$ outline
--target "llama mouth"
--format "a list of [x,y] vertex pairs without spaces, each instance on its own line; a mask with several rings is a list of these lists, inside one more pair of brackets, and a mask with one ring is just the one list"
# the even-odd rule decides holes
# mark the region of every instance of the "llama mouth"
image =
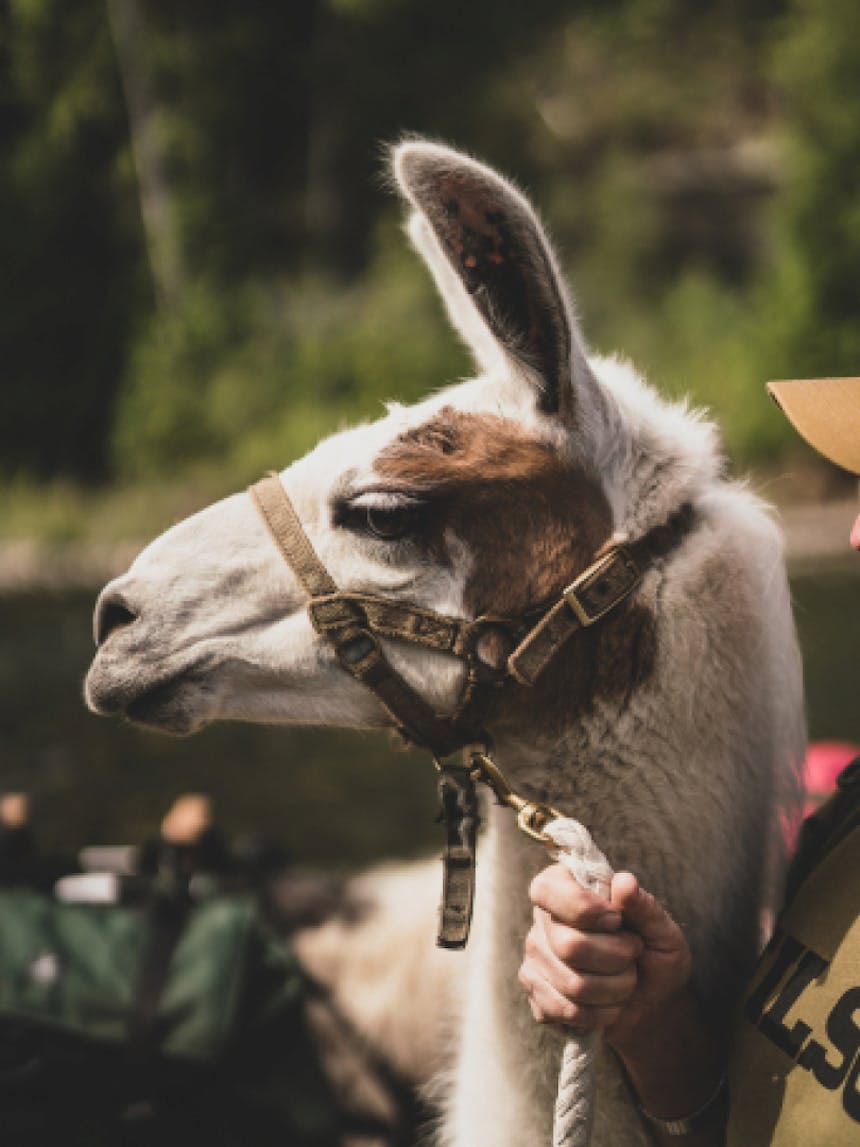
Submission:
[[122,715],[136,725],[176,735],[185,735],[196,731],[208,722],[199,713],[201,694],[208,692],[206,686],[189,666],[174,673],[149,681],[141,681],[139,673],[130,679],[126,674],[116,675],[97,658],[91,667],[85,683],[85,699],[91,711],[102,716]]
[[187,685],[201,685],[191,677],[182,674],[162,682],[140,694],[124,707],[124,716],[133,724],[178,736],[183,736],[196,732],[206,724],[206,720],[193,710],[197,708],[190,705]]

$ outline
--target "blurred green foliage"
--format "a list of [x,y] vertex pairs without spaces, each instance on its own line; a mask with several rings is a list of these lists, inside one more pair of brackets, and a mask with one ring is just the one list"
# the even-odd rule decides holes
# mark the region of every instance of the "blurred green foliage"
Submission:
[[775,282],[782,286],[786,321],[775,329],[784,353],[784,362],[799,374],[857,374],[860,370],[860,142],[860,58],[856,49],[860,38],[860,6],[848,0],[794,0],[774,56],[774,74],[784,97],[788,179],[777,211],[784,246],[777,256]]
[[13,0],[0,6],[0,299],[0,363],[0,469],[7,474],[21,472],[91,478],[104,473],[111,426],[111,405],[133,336],[133,314],[147,304],[147,278],[133,180],[120,163],[126,124],[111,41],[101,5],[90,2],[69,7],[49,0]]
[[407,130],[452,140],[516,176],[540,206],[558,243],[592,344],[633,357],[661,388],[711,406],[723,425],[728,449],[742,463],[775,457],[792,438],[763,395],[763,380],[785,374],[857,372],[860,361],[860,67],[860,8],[850,0],[609,0],[602,2],[439,0],[428,8],[397,0],[260,0],[240,6],[220,0],[84,0],[70,8],[57,0],[12,0],[0,9],[0,320],[0,490],[18,530],[49,480],[52,531],[76,532],[79,483],[190,484],[217,493],[292,458],[339,424],[377,415],[386,399],[410,401],[469,370],[425,274],[399,232],[400,209],[381,184],[381,145]]
[[467,361],[448,334],[430,284],[398,233],[382,228],[373,262],[357,284],[345,285],[309,273],[296,280],[249,284],[228,293],[203,280],[186,289],[179,304],[166,317],[156,313],[135,348],[127,386],[119,404],[114,438],[118,471],[131,478],[153,479],[165,473],[215,465],[242,481],[299,454],[338,425],[380,415],[386,399],[416,400],[433,387],[466,373]]

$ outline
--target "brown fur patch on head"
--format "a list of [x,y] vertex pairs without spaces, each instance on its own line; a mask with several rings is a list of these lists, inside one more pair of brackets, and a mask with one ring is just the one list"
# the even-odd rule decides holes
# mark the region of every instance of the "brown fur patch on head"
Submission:
[[[426,497],[433,507],[430,549],[443,556],[446,552],[444,536],[449,529],[469,546],[473,560],[464,595],[469,615],[518,616],[550,603],[591,561],[612,532],[612,515],[605,496],[595,480],[563,459],[549,444],[537,440],[511,420],[488,414],[463,413],[446,406],[431,420],[403,434],[378,457],[375,468],[382,477],[398,489]],[[649,675],[654,653],[653,624],[649,610],[629,602],[600,623],[575,635],[533,689],[516,689],[509,715],[522,717],[529,706],[541,708],[552,725],[551,710],[561,722],[595,696],[627,695]]]
[[446,406],[434,419],[405,433],[378,457],[375,469],[399,489],[425,496],[434,506],[435,542],[437,546],[448,529],[468,544],[475,562],[464,592],[469,613],[503,615],[523,613],[555,596],[592,560],[594,553],[611,532],[611,514],[606,498],[594,480],[569,465],[551,446],[534,438],[514,422],[495,415],[463,413]]

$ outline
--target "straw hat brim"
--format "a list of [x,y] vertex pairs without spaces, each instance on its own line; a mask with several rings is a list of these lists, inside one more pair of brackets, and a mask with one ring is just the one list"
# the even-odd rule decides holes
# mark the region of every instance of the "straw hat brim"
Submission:
[[768,391],[798,431],[816,450],[833,463],[855,474],[860,474],[860,377],[797,379],[774,381],[767,383]]

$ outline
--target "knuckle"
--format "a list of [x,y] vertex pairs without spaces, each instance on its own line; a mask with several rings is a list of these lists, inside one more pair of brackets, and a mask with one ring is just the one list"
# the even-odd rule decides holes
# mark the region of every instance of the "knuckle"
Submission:
[[588,1008],[567,999],[561,1006],[559,1019],[568,1026],[578,1031],[583,1032],[593,1030],[596,1025],[594,1013]]
[[539,1024],[544,1025],[549,1023],[550,1021],[541,1007],[532,1000],[530,1000],[530,1010],[535,1021]]
[[532,880],[529,887],[529,896],[533,904],[544,908],[546,897],[550,883],[548,874],[550,869],[544,867]]
[[629,932],[618,937],[621,947],[621,954],[626,961],[631,962],[636,961],[643,951],[644,943],[637,933]]
[[608,953],[603,966],[599,969],[606,974],[614,977],[626,975],[634,965],[632,958],[627,951]]
[[561,865],[557,863],[543,868],[533,879],[529,887],[529,895],[532,903],[553,915],[559,912],[566,914],[577,902],[579,887]]
[[584,1000],[589,994],[587,981],[580,975],[573,971],[568,971],[564,978],[564,982],[559,986],[563,992],[564,996],[575,1002]]
[[543,946],[540,937],[533,927],[527,934],[524,945],[524,950],[527,956],[535,958],[542,953]]
[[574,930],[567,928],[555,930],[551,938],[551,945],[557,957],[570,967],[575,968],[580,964],[583,958],[585,945],[582,936]]
[[632,965],[619,975],[619,985],[622,991],[628,995],[632,995],[637,987],[639,976],[636,966]]

